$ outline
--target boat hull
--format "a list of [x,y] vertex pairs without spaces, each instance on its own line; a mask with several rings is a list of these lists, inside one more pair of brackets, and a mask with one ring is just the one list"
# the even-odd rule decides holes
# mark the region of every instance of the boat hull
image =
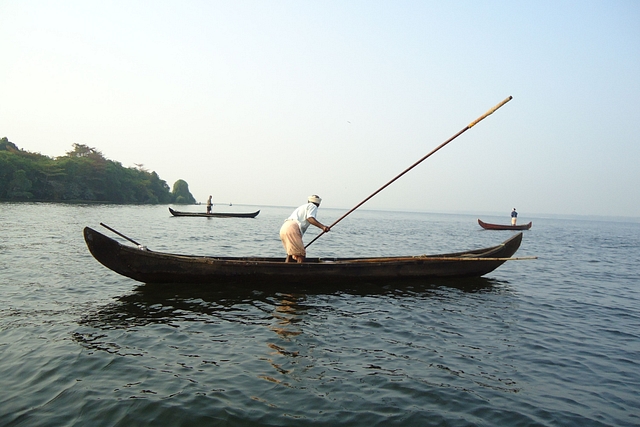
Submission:
[[169,208],[170,213],[174,216],[183,217],[219,217],[224,218],[228,217],[249,218],[255,218],[260,212],[260,210],[253,212],[244,213],[222,212],[209,213],[191,212],[185,212],[177,211],[171,208]]
[[283,258],[239,257],[209,257],[161,253],[121,244],[89,227],[84,228],[84,237],[89,250],[95,259],[114,272],[143,283],[196,283],[223,284],[228,281],[241,282],[258,288],[273,283],[280,284],[293,283],[362,281],[371,282],[399,279],[449,278],[456,277],[480,277],[496,269],[515,253],[521,244],[522,233],[513,236],[501,244],[493,247],[449,254],[378,258],[307,258],[305,263],[285,263]]
[[478,223],[482,228],[490,230],[528,230],[532,227],[532,222],[527,223],[529,224],[515,225],[506,225],[486,223],[478,219]]

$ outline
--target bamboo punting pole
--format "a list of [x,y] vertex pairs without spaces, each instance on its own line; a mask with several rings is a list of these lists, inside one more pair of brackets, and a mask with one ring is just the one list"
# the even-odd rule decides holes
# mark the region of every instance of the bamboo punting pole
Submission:
[[[331,224],[329,228],[333,227],[343,219],[361,206],[376,195],[398,179],[405,174],[439,150],[462,134],[493,113],[513,98],[510,96],[492,108],[484,114],[472,122],[453,136],[447,140],[423,157],[399,174],[377,190],[354,207]],[[326,233],[323,231],[305,246],[305,248],[309,246],[324,234]]]

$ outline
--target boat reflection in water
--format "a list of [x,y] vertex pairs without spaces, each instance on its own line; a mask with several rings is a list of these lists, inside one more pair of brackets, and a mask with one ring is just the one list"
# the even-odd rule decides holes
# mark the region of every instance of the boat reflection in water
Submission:
[[[442,323],[442,310],[465,310],[497,295],[501,302],[510,289],[504,282],[483,278],[387,282],[383,284],[341,283],[338,291],[335,283],[311,286],[303,291],[292,292],[215,289],[205,285],[163,284],[143,284],[112,302],[87,313],[78,320],[79,325],[73,339],[95,355],[107,369],[102,374],[117,398],[124,399],[132,396],[148,398],[153,392],[158,399],[181,395],[188,396],[205,395],[214,401],[229,402],[240,394],[262,403],[267,408],[275,408],[293,400],[291,408],[322,407],[325,394],[345,393],[342,387],[358,375],[380,375],[412,381],[412,374],[402,371],[407,355],[417,352],[411,359],[435,376],[440,371],[425,361],[425,357],[437,357],[440,350],[431,336],[451,327]],[[423,373],[424,381],[436,384],[436,380]],[[400,325],[414,331],[410,339]],[[131,383],[132,376],[140,379]]]
[[[234,281],[228,281],[226,289],[204,285],[164,284],[141,284],[130,293],[117,298],[115,302],[109,303],[93,313],[88,313],[80,319],[79,324],[105,329],[134,327],[157,323],[159,324],[179,321],[210,321],[215,318],[233,322],[265,324],[265,319],[269,321],[274,332],[296,322],[289,317],[293,314],[297,316],[305,314],[310,308],[303,303],[310,297],[345,295],[368,297],[418,297],[427,298],[438,293],[439,288],[454,288],[468,293],[497,291],[495,286],[502,283],[494,279],[479,277],[429,280],[390,280],[385,283],[346,282],[340,285],[333,281],[325,286],[315,283],[309,287],[299,286],[294,292],[284,293],[276,291],[277,287],[266,291],[251,290],[245,287],[235,287]],[[260,317],[253,319],[245,314],[248,307],[259,309]]]

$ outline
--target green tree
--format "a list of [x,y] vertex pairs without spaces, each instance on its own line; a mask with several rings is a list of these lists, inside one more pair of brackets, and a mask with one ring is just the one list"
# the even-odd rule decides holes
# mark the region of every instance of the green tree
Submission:
[[[119,203],[171,203],[175,198],[166,182],[160,178],[156,172],[150,172],[140,166],[136,168],[123,167],[121,163],[106,159],[100,151],[83,144],[73,144],[73,149],[64,156],[54,158],[22,150],[5,137],[0,140],[0,200],[80,201],[89,201]],[[188,190],[188,185],[183,180],[186,191],[179,191],[184,203],[195,202]]]
[[29,191],[32,187],[32,181],[27,178],[27,173],[23,170],[17,170],[13,175],[13,179],[9,182],[8,189],[7,193],[10,198],[19,199],[30,199],[34,195]]

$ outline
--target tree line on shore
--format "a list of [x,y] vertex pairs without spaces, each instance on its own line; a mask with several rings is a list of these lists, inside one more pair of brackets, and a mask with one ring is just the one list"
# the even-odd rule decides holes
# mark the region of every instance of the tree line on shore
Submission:
[[188,204],[195,203],[195,199],[190,192],[187,183],[183,180],[175,181],[172,191],[165,181],[161,179],[156,172],[149,172],[142,167],[124,167],[121,163],[105,158],[102,153],[94,148],[81,144],[73,144],[73,149],[62,156],[53,158],[37,153],[30,152],[20,149],[5,137],[0,140],[0,200],[5,201],[99,202],[127,204],[160,204],[169,203]]

